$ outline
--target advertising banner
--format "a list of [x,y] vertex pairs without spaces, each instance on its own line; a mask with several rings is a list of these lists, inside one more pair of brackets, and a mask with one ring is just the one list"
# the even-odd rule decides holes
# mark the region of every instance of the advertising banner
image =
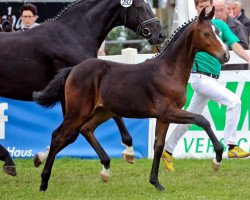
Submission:
[[[45,109],[33,102],[29,102],[13,100],[0,97],[0,142],[10,153],[13,158],[28,158],[41,151],[45,151],[46,147],[50,144],[52,132],[59,126],[62,121],[62,116],[60,104],[51,109]],[[110,119],[95,130],[95,135],[110,157],[115,157],[120,158],[124,148],[121,143],[121,138],[117,127],[113,119]],[[138,158],[147,157],[148,153],[148,119],[139,120],[135,119],[125,119],[125,123],[134,141],[135,156]],[[80,135],[74,144],[72,144],[67,147],[58,154],[59,157],[66,156],[88,158],[97,158],[97,155],[90,145],[86,141],[84,137]]]
[[[250,70],[244,71],[222,71],[219,81],[222,84],[240,97],[242,102],[241,107],[241,114],[237,129],[237,142],[240,147],[247,151],[250,151],[250,78]],[[179,141],[174,151],[173,156],[176,158],[187,158],[191,157],[196,158],[212,158],[215,156],[212,144],[205,131],[201,128],[194,125],[190,127],[190,128]],[[209,101],[202,114],[208,119],[214,132],[219,140],[225,147],[224,150],[227,150],[225,145],[224,144],[224,133],[226,118],[225,114],[226,110],[226,106],[224,106],[212,101]],[[149,142],[149,157],[152,158],[153,154],[153,150],[155,121],[154,119],[150,119]],[[193,94],[194,93],[190,85],[188,85],[187,94],[187,101],[184,110],[188,107]],[[169,137],[176,125],[172,124],[169,128],[167,135],[167,139]],[[224,152],[223,157],[227,156]]]

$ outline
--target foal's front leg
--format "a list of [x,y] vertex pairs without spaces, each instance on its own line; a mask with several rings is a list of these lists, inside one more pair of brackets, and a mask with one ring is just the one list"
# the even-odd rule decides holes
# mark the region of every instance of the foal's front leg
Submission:
[[172,111],[168,113],[168,118],[170,122],[170,123],[187,124],[194,124],[203,128],[204,129],[211,140],[213,144],[216,155],[216,159],[213,160],[213,164],[212,166],[215,171],[216,171],[219,169],[221,161],[222,161],[223,147],[212,130],[209,121],[203,116],[199,114],[192,113],[184,110],[178,109],[180,110],[175,109],[177,110],[172,110]]
[[150,178],[150,183],[154,185],[160,191],[165,189],[160,183],[158,179],[158,175],[160,159],[163,151],[166,135],[169,125],[169,123],[164,123],[158,119],[157,118],[156,125],[155,137],[154,150],[154,157],[151,171]]

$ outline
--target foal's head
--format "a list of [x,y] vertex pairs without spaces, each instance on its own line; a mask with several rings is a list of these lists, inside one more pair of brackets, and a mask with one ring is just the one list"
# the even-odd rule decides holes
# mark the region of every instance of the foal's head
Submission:
[[219,59],[219,60],[222,64],[228,61],[229,59],[229,55],[228,50],[226,46],[215,32],[216,28],[215,27],[212,23],[211,20],[214,15],[215,9],[214,6],[210,13],[209,12],[206,16],[205,8],[203,9],[198,18],[196,24],[193,25],[194,29],[193,40],[195,47],[197,51],[204,51]]
[[159,19],[155,17],[149,5],[146,0],[121,0],[121,3],[126,10],[125,15],[125,26],[136,32],[137,34],[142,36],[148,40],[150,44],[160,44],[164,41],[165,37],[162,26],[161,25]]

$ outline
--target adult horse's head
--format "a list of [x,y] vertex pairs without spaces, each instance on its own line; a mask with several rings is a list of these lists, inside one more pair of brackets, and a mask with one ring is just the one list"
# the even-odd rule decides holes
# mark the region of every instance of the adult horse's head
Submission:
[[229,59],[229,53],[227,48],[225,44],[224,44],[216,33],[216,29],[214,25],[212,24],[211,20],[214,15],[215,9],[213,6],[213,8],[206,16],[205,8],[203,9],[198,18],[197,21],[196,25],[194,27],[194,44],[197,51],[204,51],[219,59],[219,60],[222,64],[228,61]]
[[159,19],[155,17],[149,5],[146,0],[121,0],[121,8],[124,9],[125,13],[124,20],[124,26],[136,32],[137,34],[142,36],[148,40],[150,44],[160,44],[164,41],[165,37],[162,26],[161,25]]

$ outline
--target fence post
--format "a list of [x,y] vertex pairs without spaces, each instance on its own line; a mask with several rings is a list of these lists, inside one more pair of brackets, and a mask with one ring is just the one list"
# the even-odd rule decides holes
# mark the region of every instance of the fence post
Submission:
[[127,49],[122,49],[121,52],[122,58],[122,62],[129,64],[134,64],[136,62],[135,58],[137,54],[138,54],[137,49],[133,48],[125,48]]

